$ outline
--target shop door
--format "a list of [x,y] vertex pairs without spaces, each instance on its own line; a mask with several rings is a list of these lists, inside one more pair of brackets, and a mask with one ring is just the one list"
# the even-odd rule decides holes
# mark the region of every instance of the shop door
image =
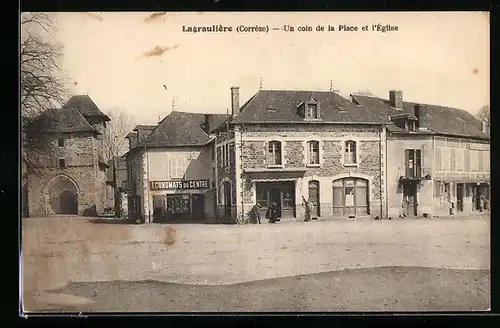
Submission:
[[460,183],[458,184],[457,185],[457,211],[459,212],[463,212],[463,207],[464,189],[464,185]]
[[416,204],[417,200],[416,185],[413,181],[408,183],[403,186],[403,206],[404,214],[407,216],[416,216],[417,214],[417,206]]
[[204,205],[205,207],[204,200],[204,195],[193,194],[192,197],[193,220],[197,220],[198,221],[203,220],[205,219],[204,214]]
[[276,188],[272,188],[270,191],[270,206],[272,202],[276,203],[277,207],[277,217],[280,218],[281,216],[282,209],[281,198],[281,193],[280,189]]
[[313,209],[311,215],[312,218],[316,218],[320,216],[319,207],[320,209],[320,204],[319,199],[320,195],[319,188],[319,182],[317,181],[310,181],[309,184],[309,202],[311,202],[313,206]]

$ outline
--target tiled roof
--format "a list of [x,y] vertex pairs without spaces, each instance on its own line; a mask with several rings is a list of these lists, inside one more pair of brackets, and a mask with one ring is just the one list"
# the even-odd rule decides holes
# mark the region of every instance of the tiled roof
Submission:
[[101,111],[88,95],[75,95],[70,98],[63,107],[71,107],[78,110],[84,117],[92,116],[101,117],[105,121],[110,121],[110,118]]
[[[206,114],[173,111],[162,120],[146,139],[139,143],[138,147],[170,147],[193,146],[202,146],[207,144],[211,139],[204,129],[205,117]],[[207,114],[213,116],[212,120],[215,122],[222,120],[224,115],[218,114]]]
[[42,128],[46,132],[93,132],[99,134],[99,132],[83,117],[79,111],[71,107],[64,107],[60,109],[50,109],[42,113],[36,121]]
[[[326,123],[381,123],[384,121],[380,117],[368,109],[361,106],[356,105],[334,92],[316,91],[286,91],[260,90],[244,105],[241,107],[240,112],[233,121],[233,123],[317,123],[325,122]],[[321,120],[315,121],[305,120],[298,112],[297,107],[303,102],[307,101],[312,97],[320,103],[320,112]]]
[[367,96],[351,95],[356,101],[385,117],[388,122],[390,116],[403,113],[407,113],[414,116],[414,108],[418,105],[420,109],[420,119],[419,126],[426,128],[434,133],[454,136],[458,136],[485,139],[490,137],[481,130],[481,121],[470,113],[464,110],[450,107],[426,104],[422,104],[411,102],[403,102],[403,110],[397,110],[389,105],[389,101],[381,98]]

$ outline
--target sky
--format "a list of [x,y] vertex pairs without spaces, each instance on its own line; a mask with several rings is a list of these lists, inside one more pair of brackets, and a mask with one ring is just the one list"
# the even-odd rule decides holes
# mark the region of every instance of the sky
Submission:
[[[103,111],[117,108],[126,112],[139,124],[154,124],[172,110],[172,100],[177,111],[224,113],[231,106],[230,86],[240,86],[240,105],[260,90],[295,90],[328,91],[331,85],[344,96],[360,90],[368,90],[377,96],[387,98],[390,89],[402,90],[404,100],[457,107],[473,112],[489,102],[489,13],[475,12],[450,12],[336,13],[332,12],[300,13],[208,13],[136,13],[91,13],[57,13],[55,41],[63,45],[62,67],[70,80],[72,94],[88,94]],[[233,27],[233,32],[199,33],[183,32],[183,27],[210,26],[214,24]],[[269,33],[250,32],[240,34],[235,30],[239,25],[269,27]],[[376,24],[396,26],[398,31],[383,32],[370,30]],[[339,31],[338,26],[343,25],[358,26],[358,31]],[[313,31],[298,31],[298,26],[311,26]],[[284,24],[296,28],[293,32],[282,31]],[[324,26],[325,31],[316,31],[317,25]],[[336,31],[327,31],[328,25],[334,26]],[[361,30],[367,24],[370,31]]]

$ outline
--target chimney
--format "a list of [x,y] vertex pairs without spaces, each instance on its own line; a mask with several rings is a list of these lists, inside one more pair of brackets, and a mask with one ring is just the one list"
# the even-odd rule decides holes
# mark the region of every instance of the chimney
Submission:
[[129,151],[137,146],[137,134],[135,132],[131,132],[125,137],[128,139],[129,143]]
[[238,115],[240,106],[239,105],[239,88],[240,87],[235,86],[231,87],[231,101],[232,113],[231,113],[233,118],[237,116]]
[[421,113],[420,109],[421,109],[419,104],[416,104],[414,107],[414,114],[417,119],[415,128],[416,128],[417,131],[420,127],[420,117]]
[[402,91],[398,90],[390,90],[389,93],[389,99],[390,105],[396,109],[401,110],[403,109],[403,102]]
[[203,127],[204,131],[208,134],[210,133],[210,116],[212,115],[208,114],[205,114],[204,117],[204,123]]
[[481,129],[483,133],[489,134],[489,126],[487,122],[483,121],[481,121]]

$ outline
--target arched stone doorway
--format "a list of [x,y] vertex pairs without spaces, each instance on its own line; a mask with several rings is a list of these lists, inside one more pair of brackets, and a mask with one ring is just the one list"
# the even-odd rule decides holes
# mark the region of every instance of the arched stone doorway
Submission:
[[54,178],[49,182],[48,187],[46,191],[49,197],[49,205],[51,212],[56,214],[77,215],[78,213],[78,188],[75,182],[70,178],[64,175],[61,175]]

